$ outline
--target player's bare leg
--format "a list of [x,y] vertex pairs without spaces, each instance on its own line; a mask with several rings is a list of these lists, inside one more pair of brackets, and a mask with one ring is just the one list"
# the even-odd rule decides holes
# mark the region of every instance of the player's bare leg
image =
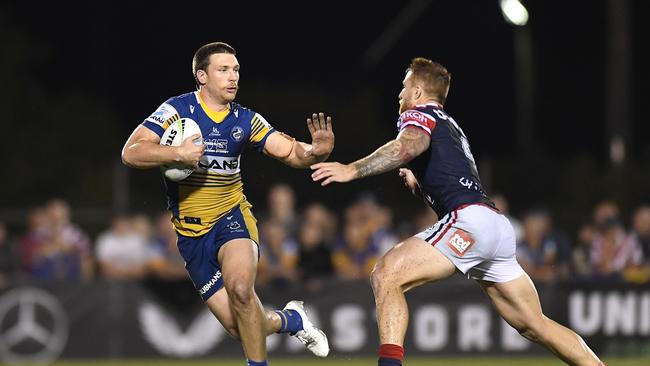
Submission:
[[[229,335],[238,340],[240,339],[236,321],[231,309],[228,294],[228,292],[223,288],[218,291],[206,301],[206,304],[228,333]],[[278,313],[274,311],[264,309],[265,320],[266,336],[270,335],[279,331],[281,327],[281,319]]]
[[254,361],[262,361],[266,360],[267,317],[261,303],[254,290],[254,286],[257,267],[258,256],[256,244],[249,239],[234,239],[224,244],[219,251],[218,260],[222,269],[225,289],[228,295],[228,301],[236,326],[237,332],[247,358]]
[[380,341],[380,360],[387,357],[397,359],[403,358],[403,344],[409,317],[407,304],[404,293],[410,289],[431,281],[447,278],[455,273],[456,268],[443,254],[422,239],[412,237],[394,247],[380,259],[371,275],[371,281],[376,303],[377,319]]
[[503,318],[526,338],[543,345],[568,364],[573,365],[586,365],[591,366],[604,365],[589,347],[585,343],[581,337],[571,330],[546,317],[542,312],[537,292],[529,276],[525,273],[518,278],[504,283],[498,283],[483,281],[479,282]]
[[[329,347],[326,335],[311,322],[308,317],[301,301],[289,301],[283,310],[266,310],[262,308],[263,314],[262,318],[264,333],[264,337],[274,333],[288,333],[297,337],[311,352],[320,357],[325,357],[329,352]],[[238,322],[238,313],[234,310],[232,295],[233,291],[228,291],[229,286],[225,268],[222,264],[224,276],[225,288],[218,291],[205,302],[209,308],[232,337],[244,342],[240,330],[242,322]],[[257,295],[253,292],[255,302],[261,307],[261,303]],[[255,252],[254,258],[257,259],[257,246],[254,246]]]

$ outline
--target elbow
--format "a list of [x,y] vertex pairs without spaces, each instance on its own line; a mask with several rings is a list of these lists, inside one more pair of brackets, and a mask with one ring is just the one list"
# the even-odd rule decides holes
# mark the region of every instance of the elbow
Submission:
[[331,151],[324,154],[320,155],[314,157],[314,162],[311,163],[310,166],[315,163],[318,163],[326,161],[329,158]]
[[418,148],[414,146],[409,146],[407,145],[400,149],[400,150],[398,154],[399,159],[403,165],[405,165],[413,160],[423,153],[425,151],[418,149]]
[[137,168],[137,165],[133,159],[133,157],[131,153],[126,148],[122,151],[121,155],[121,159],[123,164],[128,167],[133,168]]
[[311,165],[307,163],[299,161],[296,159],[286,159],[282,162],[286,165],[292,168],[299,169],[304,169],[309,167]]

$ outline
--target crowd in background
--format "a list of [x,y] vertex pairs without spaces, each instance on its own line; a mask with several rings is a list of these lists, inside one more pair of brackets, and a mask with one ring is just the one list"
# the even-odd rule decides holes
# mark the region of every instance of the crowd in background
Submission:
[[[406,221],[396,221],[390,208],[382,205],[371,194],[362,194],[339,213],[318,202],[306,205],[299,212],[293,188],[285,184],[276,184],[270,188],[265,212],[257,212],[261,253],[258,276],[259,285],[279,286],[297,284],[317,289],[324,280],[334,277],[344,280],[366,280],[377,260],[395,244],[432,225],[438,220],[435,213],[423,205],[416,216]],[[88,281],[98,278],[117,280],[138,280],[153,277],[164,280],[186,279],[183,261],[176,249],[176,235],[170,221],[169,213],[163,212],[153,218],[143,214],[114,216],[109,226],[94,238],[89,237],[82,228],[72,222],[70,207],[65,201],[55,199],[29,212],[24,233],[8,233],[5,225],[0,222],[0,289],[13,279],[60,280]],[[632,213],[627,226],[615,202],[602,201],[593,208],[593,217],[586,219],[584,225],[573,235],[555,227],[551,213],[541,208],[530,209],[519,217],[510,216],[506,197],[495,194],[492,198],[500,211],[509,217],[515,229],[517,240],[517,257],[522,266],[536,282],[551,282],[561,280],[650,282],[650,205],[641,205]]]

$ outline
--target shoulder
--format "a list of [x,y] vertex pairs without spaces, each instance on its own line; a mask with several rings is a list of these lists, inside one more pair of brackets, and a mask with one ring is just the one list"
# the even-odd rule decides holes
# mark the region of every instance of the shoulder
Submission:
[[166,100],[162,105],[167,105],[173,108],[175,112],[182,115],[187,113],[193,109],[197,107],[199,103],[194,92],[189,92],[181,95],[171,97]]
[[400,131],[409,126],[420,128],[427,132],[429,135],[433,131],[436,125],[437,121],[427,108],[419,108],[417,107],[412,109],[407,110],[400,114],[397,124],[397,126]]
[[[180,116],[181,114],[185,114],[191,104],[192,98],[195,102],[196,100],[193,92],[171,97],[166,100],[157,108],[155,112],[148,117],[146,121],[157,123],[162,125],[171,118],[175,116]],[[198,102],[194,103],[198,105]]]
[[236,103],[231,103],[231,109],[233,114],[241,121],[251,121],[257,114],[256,112],[249,108]]
[[400,115],[399,120],[402,121],[415,121],[423,123],[437,122],[437,121],[431,108],[418,106],[411,109],[405,111]]

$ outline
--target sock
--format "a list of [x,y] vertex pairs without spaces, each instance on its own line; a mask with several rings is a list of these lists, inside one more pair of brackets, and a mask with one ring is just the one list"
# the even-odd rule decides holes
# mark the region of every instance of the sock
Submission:
[[281,320],[281,329],[276,333],[287,333],[294,334],[299,331],[304,329],[302,319],[298,312],[294,310],[276,310],[276,313],[280,316]]
[[266,360],[260,361],[260,362],[249,360],[247,360],[247,366],[268,366],[268,364]]
[[382,344],[379,349],[379,353],[378,366],[402,366],[402,362],[404,357],[404,348],[401,346],[393,344]]

